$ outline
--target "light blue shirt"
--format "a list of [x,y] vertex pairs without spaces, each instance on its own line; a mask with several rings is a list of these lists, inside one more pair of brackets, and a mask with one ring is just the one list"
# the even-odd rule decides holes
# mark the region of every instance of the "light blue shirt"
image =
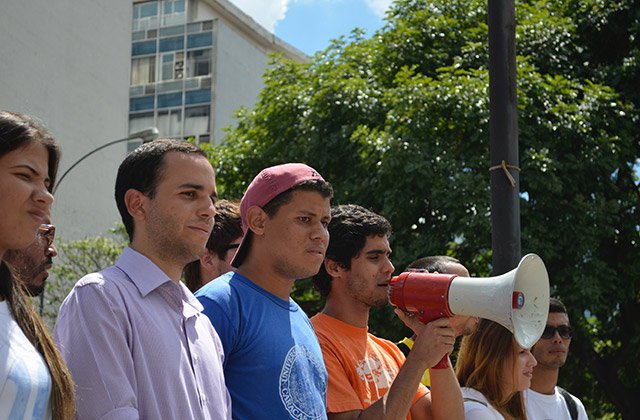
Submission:
[[62,304],[54,334],[54,338],[71,372],[76,386],[77,418],[137,419],[226,419],[231,417],[230,397],[225,386],[222,367],[223,353],[219,337],[206,316],[201,313],[203,307],[186,287],[173,281],[149,259],[130,248],[126,248],[114,266],[82,278]]
[[44,359],[27,338],[13,317],[6,300],[0,302],[0,419],[19,420],[34,419],[32,420],[50,419],[52,415],[51,406],[51,391],[52,383],[49,371]]

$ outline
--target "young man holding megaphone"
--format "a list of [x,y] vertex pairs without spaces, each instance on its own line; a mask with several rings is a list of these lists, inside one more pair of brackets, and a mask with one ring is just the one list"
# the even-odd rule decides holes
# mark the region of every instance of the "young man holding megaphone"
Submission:
[[311,319],[320,343],[328,373],[327,407],[328,419],[374,418],[396,418],[411,415],[411,419],[463,419],[464,415],[461,391],[450,364],[431,371],[431,391],[419,383],[425,369],[434,367],[452,351],[455,337],[449,318],[441,318],[423,325],[416,317],[396,309],[396,313],[416,334],[413,350],[407,359],[393,343],[368,333],[369,312],[371,308],[389,304],[388,288],[394,268],[389,259],[391,252],[388,239],[392,228],[385,218],[357,205],[343,205],[332,209],[332,218],[329,226],[330,240],[324,263],[320,271],[313,279],[315,286],[326,299],[324,310]]

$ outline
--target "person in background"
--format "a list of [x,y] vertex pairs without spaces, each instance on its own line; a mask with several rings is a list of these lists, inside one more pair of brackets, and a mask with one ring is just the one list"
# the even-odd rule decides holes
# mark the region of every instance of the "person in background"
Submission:
[[[405,271],[417,270],[431,273],[454,274],[463,277],[469,277],[469,273],[466,267],[461,264],[459,260],[449,256],[430,256],[419,258],[408,265]],[[479,321],[478,317],[468,316],[454,316],[450,318],[451,327],[456,337],[461,336],[465,336],[471,334]],[[402,351],[406,358],[414,344],[415,336],[411,338],[405,338],[396,344]],[[425,370],[420,383],[430,388],[430,381],[429,370]]]
[[528,418],[532,420],[544,419],[565,420],[584,420],[588,418],[583,404],[579,399],[557,385],[560,368],[565,365],[574,329],[570,323],[566,307],[561,301],[555,298],[551,298],[547,323],[541,338],[533,347],[531,351],[538,363],[534,369],[530,389],[526,390],[524,394]]
[[237,269],[207,284],[196,293],[220,336],[225,352],[224,369],[226,382],[232,398],[233,417],[240,419],[325,419],[325,403],[327,375],[319,345],[308,317],[290,295],[294,282],[314,275],[322,263],[329,239],[327,229],[330,216],[330,199],[333,193],[331,185],[314,169],[302,163],[290,163],[265,168],[252,180],[241,201],[241,214],[244,236],[231,264]]
[[530,386],[533,371],[536,361],[530,351],[519,346],[512,333],[501,325],[490,320],[482,319],[472,334],[463,337],[456,364],[455,372],[462,389],[466,419],[498,420],[505,419],[526,419],[525,407],[522,392]]
[[392,227],[385,218],[360,206],[354,205],[343,205],[333,208],[329,225],[330,241],[324,263],[319,273],[313,277],[314,284],[326,301],[323,310],[311,319],[319,339],[329,376],[327,399],[328,418],[334,419],[380,418],[443,419],[464,419],[461,392],[451,367],[432,370],[433,387],[431,392],[419,382],[425,369],[433,367],[447,354],[452,351],[455,338],[448,318],[439,319],[424,325],[414,316],[407,316],[396,308],[397,315],[417,334],[414,349],[406,360],[395,344],[367,332],[370,309],[389,304],[388,287],[394,267],[390,260],[391,249],[389,243]]
[[142,145],[127,155],[118,170],[115,189],[116,202],[130,241],[115,264],[97,273],[88,274],[78,281],[61,306],[55,330],[55,338],[76,382],[78,418],[213,419],[226,419],[231,417],[230,398],[225,386],[222,368],[223,353],[220,341],[208,318],[202,314],[202,306],[180,279],[185,265],[204,254],[206,242],[212,229],[215,212],[214,202],[217,196],[214,171],[204,152],[188,142],[169,139],[160,139]]
[[45,221],[53,201],[52,191],[55,181],[60,153],[58,146],[44,127],[28,115],[0,110],[0,362],[0,419],[43,419],[66,420],[74,417],[75,408],[73,381],[44,324],[35,311],[20,282],[15,279],[4,259],[8,250],[25,248],[35,240],[37,232]]
[[184,270],[184,279],[187,286],[193,293],[210,281],[233,269],[231,262],[240,243],[243,234],[240,214],[239,203],[226,200],[221,200],[216,203],[216,212],[214,226],[206,245],[207,251],[200,259],[189,263]]
[[45,282],[49,275],[49,271],[53,264],[53,258],[58,255],[56,246],[54,245],[55,235],[55,225],[51,224],[50,217],[47,215],[38,230],[35,240],[26,247],[18,250],[10,250],[6,252],[4,259],[6,263],[10,266],[12,273],[24,286],[28,294],[33,297],[38,296],[44,291],[45,286]]

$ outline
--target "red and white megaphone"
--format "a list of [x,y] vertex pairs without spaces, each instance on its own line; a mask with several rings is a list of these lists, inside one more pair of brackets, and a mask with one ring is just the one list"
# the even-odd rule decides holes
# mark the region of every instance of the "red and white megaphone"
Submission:
[[[439,318],[457,315],[480,317],[497,322],[513,333],[518,344],[524,348],[530,348],[539,340],[546,325],[549,307],[549,283],[547,271],[541,258],[534,254],[528,254],[523,257],[517,268],[500,276],[484,278],[461,277],[456,275],[431,273],[418,271],[403,272],[398,276],[393,277],[390,283],[389,296],[392,304],[405,311],[415,313],[424,324]],[[449,367],[447,355],[435,368]]]

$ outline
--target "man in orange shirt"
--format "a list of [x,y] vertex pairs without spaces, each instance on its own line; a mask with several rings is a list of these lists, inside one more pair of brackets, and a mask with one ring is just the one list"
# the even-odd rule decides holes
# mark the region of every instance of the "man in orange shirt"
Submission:
[[391,226],[385,218],[357,205],[343,205],[333,209],[329,226],[330,240],[324,263],[319,273],[313,277],[314,285],[327,300],[323,311],[311,319],[320,343],[329,377],[327,393],[328,419],[382,418],[443,419],[464,419],[462,396],[452,368],[431,370],[431,391],[419,383],[424,370],[436,365],[444,356],[452,351],[455,338],[448,319],[435,320],[426,325],[396,309],[396,313],[416,334],[413,350],[406,359],[395,344],[368,333],[369,312],[371,308],[388,304],[387,288],[394,268],[389,258],[391,253],[388,237],[391,233]]

